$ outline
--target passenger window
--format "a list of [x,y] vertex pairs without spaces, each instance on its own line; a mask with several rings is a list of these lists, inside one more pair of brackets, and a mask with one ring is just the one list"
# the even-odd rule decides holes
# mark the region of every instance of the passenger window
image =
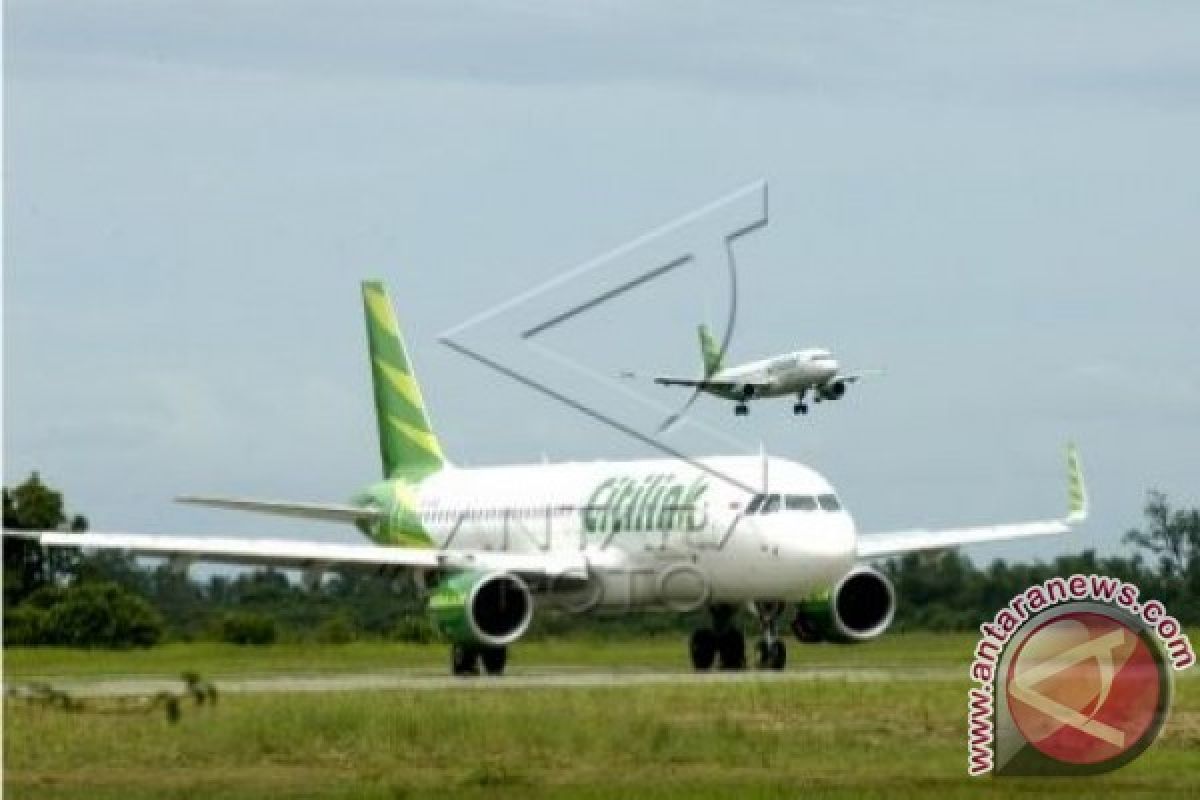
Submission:
[[781,496],[778,494],[770,494],[766,499],[763,505],[761,513],[766,514],[773,513],[780,510],[781,502]]
[[835,495],[831,494],[818,495],[818,501],[822,509],[826,511],[837,511],[841,509],[840,504]]
[[817,502],[814,497],[806,495],[786,495],[786,508],[790,511],[812,511],[817,509]]
[[762,505],[766,495],[760,494],[756,494],[747,506],[744,513],[748,515],[758,513]]

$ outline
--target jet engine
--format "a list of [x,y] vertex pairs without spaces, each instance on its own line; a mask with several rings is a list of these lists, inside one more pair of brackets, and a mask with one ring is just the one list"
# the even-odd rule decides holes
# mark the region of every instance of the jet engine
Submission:
[[526,583],[518,576],[502,572],[465,571],[451,574],[443,578],[430,595],[428,607],[434,627],[454,642],[492,647],[503,647],[515,641],[525,633],[532,619],[534,604],[532,595]]
[[890,624],[894,616],[896,605],[894,587],[883,574],[870,566],[857,566],[840,579],[831,590],[797,603],[797,613],[792,625],[795,634],[801,642],[835,641],[849,643],[866,641],[882,634]]
[[818,391],[823,399],[834,400],[841,398],[846,393],[846,383],[841,380],[836,380],[819,387]]

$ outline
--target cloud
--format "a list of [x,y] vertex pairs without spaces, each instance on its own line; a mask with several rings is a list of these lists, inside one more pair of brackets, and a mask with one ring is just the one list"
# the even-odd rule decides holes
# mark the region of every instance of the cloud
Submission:
[[6,61],[16,75],[76,70],[191,68],[325,78],[409,79],[522,86],[632,82],[741,91],[892,94],[940,100],[1021,102],[1112,96],[1193,103],[1200,98],[1200,16],[1194,8],[1145,4],[1005,7],[1002,11],[944,4],[899,10],[889,4],[864,2],[740,5],[710,2],[667,6],[623,1],[575,5],[502,1],[469,3],[283,0],[249,3],[95,3],[40,0],[7,4]]

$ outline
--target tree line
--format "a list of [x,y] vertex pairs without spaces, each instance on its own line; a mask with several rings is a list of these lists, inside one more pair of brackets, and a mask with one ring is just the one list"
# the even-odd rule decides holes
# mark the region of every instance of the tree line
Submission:
[[[421,593],[410,580],[359,569],[334,570],[316,586],[308,586],[278,570],[266,569],[235,574],[215,574],[202,581],[163,563],[152,567],[127,554],[112,552],[85,553],[40,547],[31,540],[4,537],[4,644],[117,647],[148,646],[164,641],[220,640],[242,644],[264,644],[279,640],[341,643],[364,638],[427,642],[435,638],[425,616]],[[899,602],[894,630],[973,631],[1023,589],[1057,575],[1103,573],[1138,585],[1144,597],[1156,597],[1184,624],[1200,623],[1200,509],[1172,509],[1163,493],[1148,492],[1143,525],[1124,534],[1126,554],[1100,558],[1091,550],[1046,562],[1012,563],[999,559],[980,567],[956,550],[905,555],[880,565],[896,586]],[[675,614],[572,615],[549,611],[536,615],[532,637],[571,631],[601,635],[685,632],[697,626],[703,613]],[[85,531],[87,517],[69,513],[61,493],[43,483],[36,472],[21,484],[3,490],[3,520],[5,529]]]

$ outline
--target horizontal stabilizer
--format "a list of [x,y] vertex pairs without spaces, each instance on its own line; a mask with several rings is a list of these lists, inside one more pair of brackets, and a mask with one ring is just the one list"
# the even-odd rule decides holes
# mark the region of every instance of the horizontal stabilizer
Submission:
[[245,511],[316,520],[349,523],[381,519],[385,513],[376,508],[336,504],[300,503],[221,497],[192,496],[176,497],[176,502],[230,510]]

